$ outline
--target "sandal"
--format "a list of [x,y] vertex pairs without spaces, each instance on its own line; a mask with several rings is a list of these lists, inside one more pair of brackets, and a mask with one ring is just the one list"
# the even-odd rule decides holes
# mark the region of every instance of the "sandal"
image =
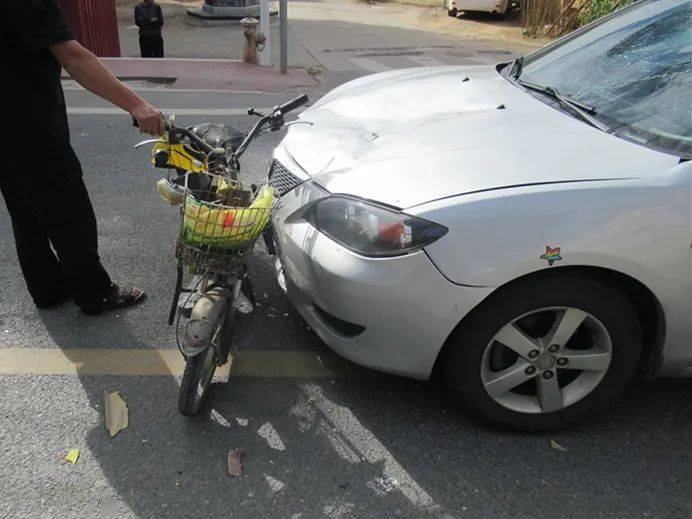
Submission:
[[113,284],[111,292],[102,299],[97,306],[82,310],[89,315],[97,315],[103,312],[108,311],[127,308],[141,303],[146,297],[146,293],[141,289],[128,285],[120,287],[116,284]]

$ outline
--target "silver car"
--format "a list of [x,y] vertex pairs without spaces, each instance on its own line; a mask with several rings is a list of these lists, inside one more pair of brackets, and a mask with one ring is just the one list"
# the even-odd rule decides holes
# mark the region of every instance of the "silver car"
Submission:
[[515,429],[548,429],[567,426],[610,405],[635,376],[692,376],[691,316],[692,144],[692,2],[688,0],[641,1],[568,36],[531,55],[494,67],[446,67],[400,70],[369,76],[340,86],[303,113],[276,150],[269,178],[284,197],[274,222],[278,278],[298,310],[327,345],[356,364],[423,380],[439,373],[458,402],[482,418]]

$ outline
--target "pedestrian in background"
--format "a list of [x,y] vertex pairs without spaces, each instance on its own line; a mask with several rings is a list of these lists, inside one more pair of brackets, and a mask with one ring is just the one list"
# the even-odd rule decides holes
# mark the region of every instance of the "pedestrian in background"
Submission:
[[[38,308],[51,308],[70,298],[86,313],[91,314],[128,307],[143,301],[145,294],[141,289],[113,283],[100,261],[98,252],[97,223],[89,196],[82,178],[81,165],[70,143],[69,127],[61,78],[62,69],[88,90],[120,107],[138,121],[141,131],[157,135],[164,132],[164,122],[159,111],[118,80],[96,56],[77,42],[64,20],[57,0],[1,0],[0,5],[0,62],[11,75],[3,83],[3,122],[0,126],[0,189],[10,214],[20,264],[29,291]],[[127,199],[122,211],[129,210]],[[8,247],[3,236],[2,247]]]
[[134,10],[135,22],[139,29],[139,40],[141,55],[144,58],[162,58],[164,55],[164,46],[161,31],[164,21],[161,7],[152,0],[143,0],[140,4],[136,5]]

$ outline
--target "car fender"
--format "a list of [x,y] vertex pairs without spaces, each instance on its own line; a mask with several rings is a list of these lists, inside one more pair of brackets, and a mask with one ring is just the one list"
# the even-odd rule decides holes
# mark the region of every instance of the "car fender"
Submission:
[[692,352],[689,343],[690,289],[690,173],[688,165],[682,164],[656,177],[612,181],[578,182],[517,187],[456,196],[407,209],[409,213],[449,227],[448,234],[425,249],[431,260],[449,281],[461,285],[483,287],[499,287],[513,280],[541,270],[572,266],[600,267],[622,273],[639,281],[657,297],[663,309],[667,321],[666,355],[674,363],[689,362]]

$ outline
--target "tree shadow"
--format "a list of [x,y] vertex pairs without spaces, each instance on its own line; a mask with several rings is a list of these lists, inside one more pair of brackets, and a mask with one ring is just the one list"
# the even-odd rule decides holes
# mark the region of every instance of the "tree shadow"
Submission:
[[[631,388],[614,410],[600,419],[556,434],[513,434],[487,427],[461,414],[436,385],[362,371],[357,377],[304,379],[256,377],[231,378],[228,383],[215,385],[202,414],[190,420],[179,415],[175,406],[179,384],[175,376],[135,377],[78,375],[85,396],[100,418],[85,434],[85,445],[116,498],[94,489],[91,507],[79,510],[80,516],[127,517],[232,516],[239,517],[397,517],[450,517],[467,514],[478,517],[645,515],[677,517],[689,515],[691,409],[689,405],[692,380],[667,380]],[[45,326],[52,340],[67,354],[90,346],[160,349],[161,342],[142,341],[137,320],[154,318],[163,331],[163,319],[155,305],[94,319],[69,306],[41,312],[39,325]],[[252,266],[257,290],[277,314],[285,309],[289,316],[261,329],[267,317],[257,313],[257,322],[241,330],[237,347],[242,351],[259,343],[276,350],[280,340],[289,351],[304,344],[320,355],[330,355],[323,344],[305,327],[297,328],[295,316],[272,279],[270,263],[260,257]],[[130,409],[130,427],[111,439],[106,433],[103,415],[103,391],[120,390]],[[243,476],[234,479],[226,475],[226,454],[236,447],[245,451]],[[567,451],[551,448],[551,438]],[[105,344],[104,328],[109,330],[110,343]]]
[[[111,489],[117,493],[117,505],[136,517],[182,516],[187,514],[216,516],[229,509],[238,517],[308,515],[383,517],[396,509],[403,515],[433,513],[436,509],[430,496],[416,485],[405,493],[398,492],[398,482],[388,482],[388,476],[402,481],[402,469],[387,459],[385,446],[359,426],[349,432],[347,424],[357,425],[358,419],[349,410],[353,402],[334,403],[323,395],[334,381],[263,378],[231,379],[229,383],[214,385],[209,401],[200,414],[191,419],[180,416],[175,407],[179,382],[172,374],[156,376],[100,376],[87,374],[78,366],[77,375],[90,406],[98,413],[99,421],[86,433],[86,446]],[[88,317],[76,314],[72,308],[65,307],[55,311],[40,313],[40,319],[57,346],[76,364],[82,361],[79,351],[99,338],[90,328],[79,324]],[[103,407],[104,391],[118,390],[126,400],[130,414],[130,427],[110,439],[105,429]],[[236,447],[245,451],[245,470],[240,478],[226,476],[226,453]],[[135,343],[136,337],[126,320],[113,318],[101,323],[110,327],[120,344]],[[109,499],[96,496],[92,510],[81,510],[84,515],[106,515],[114,505]],[[153,349],[152,344],[141,344],[138,348]]]

